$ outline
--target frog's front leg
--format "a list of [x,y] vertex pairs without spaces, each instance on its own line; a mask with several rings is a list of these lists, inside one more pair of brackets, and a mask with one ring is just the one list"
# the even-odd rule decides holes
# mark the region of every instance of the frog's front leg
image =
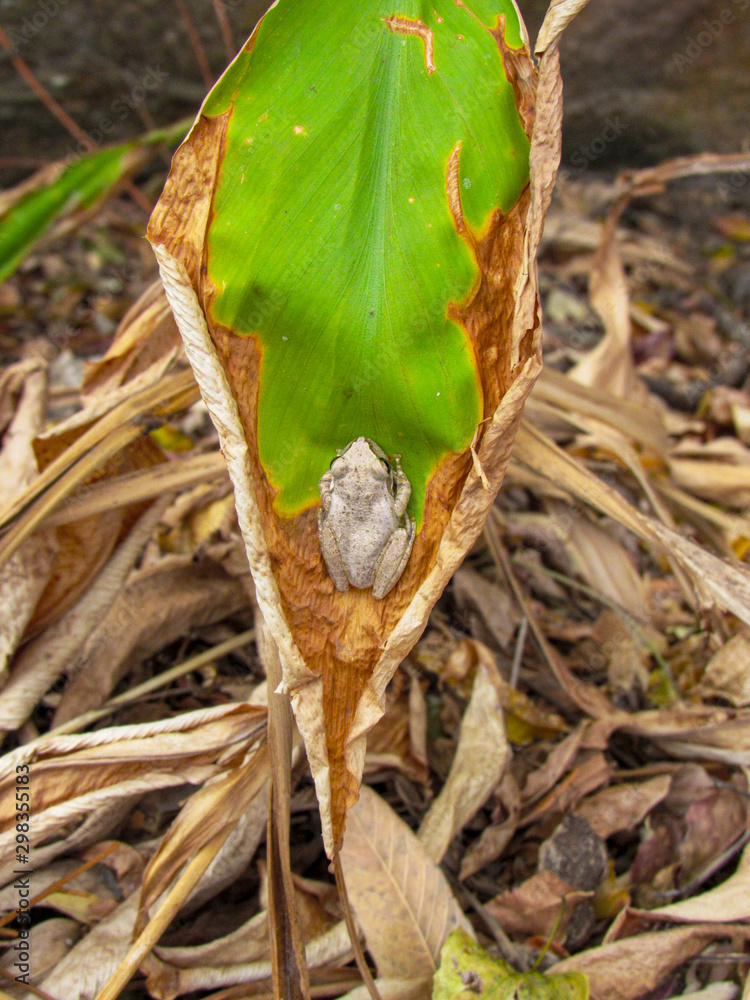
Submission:
[[340,552],[336,538],[325,516],[326,500],[324,496],[323,506],[318,512],[318,519],[319,539],[322,553],[329,573],[338,591],[343,592],[349,590],[349,582],[344,562]]
[[407,519],[406,525],[398,528],[394,531],[381,553],[376,565],[373,584],[373,596],[378,599],[382,599],[392,588],[396,584],[403,572],[411,552],[415,535],[415,522],[411,519]]
[[323,512],[327,514],[330,508],[332,499],[334,480],[333,474],[330,470],[321,477],[319,484],[319,491],[321,498]]
[[394,512],[398,518],[402,517],[406,510],[411,494],[411,485],[409,480],[401,468],[400,455],[394,454],[393,459],[395,468],[392,473],[396,491],[394,499]]

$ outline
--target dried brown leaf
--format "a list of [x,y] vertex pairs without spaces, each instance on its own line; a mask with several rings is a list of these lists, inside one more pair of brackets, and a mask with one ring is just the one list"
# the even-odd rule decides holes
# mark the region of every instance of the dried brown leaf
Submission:
[[[31,860],[38,865],[74,846],[84,846],[103,838],[112,822],[123,821],[122,811],[131,808],[133,797],[152,790],[192,782],[198,784],[225,768],[220,763],[222,755],[239,754],[262,733],[266,711],[243,704],[220,706],[155,723],[106,729],[80,736],[45,737],[4,756],[0,764],[0,879],[12,878],[15,854],[15,767],[28,762],[30,769],[31,810],[36,820],[29,835],[32,843]],[[76,831],[65,840],[54,840],[56,833]],[[35,846],[46,840],[53,840],[46,847]]]
[[52,725],[56,727],[77,716],[104,703],[119,680],[135,667],[163,648],[191,631],[221,620],[248,605],[249,597],[241,581],[230,576],[220,564],[204,552],[203,557],[169,556],[134,573],[120,590],[111,606],[85,638],[69,683],[63,695]]
[[654,807],[665,798],[670,788],[671,780],[670,775],[662,775],[641,783],[626,783],[605,789],[585,799],[576,809],[576,814],[586,819],[598,835],[605,839],[618,831],[635,829],[645,818]]
[[703,603],[709,607],[716,604],[750,624],[750,572],[745,567],[722,560],[674,530],[643,514],[624,500],[621,495],[586,469],[584,465],[560,449],[550,440],[526,424],[520,428],[516,438],[516,455],[541,475],[558,482],[564,482],[569,490],[580,499],[618,521],[645,541],[667,551],[688,574]]
[[368,950],[375,961],[379,974],[387,978],[417,980],[430,978],[438,966],[440,950],[449,933],[459,926],[472,933],[442,873],[430,859],[416,836],[382,799],[364,785],[358,804],[351,810],[341,859],[352,904],[364,932]]
[[730,788],[717,788],[690,804],[685,815],[687,832],[679,848],[680,870],[680,883],[688,884],[692,876],[710,866],[744,835],[747,829],[748,817],[747,801],[736,791]]
[[505,589],[491,582],[469,567],[463,566],[454,575],[452,585],[458,611],[464,618],[469,617],[472,623],[471,633],[483,641],[493,642],[498,647],[506,651],[512,639],[519,620],[517,606]]
[[3,504],[10,504],[33,478],[37,469],[32,443],[43,427],[46,411],[48,380],[47,364],[42,357],[31,357],[6,370],[0,383],[1,389],[3,382],[15,388],[18,395],[16,408],[2,435],[2,444],[0,448],[0,472],[3,484]]
[[226,840],[237,821],[250,807],[255,798],[266,791],[269,778],[269,763],[267,747],[263,746],[227,773],[206,782],[204,786],[188,799],[162,840],[158,850],[149,863],[144,874],[141,896],[142,911],[147,911],[152,904],[166,889],[187,858],[194,857],[220,834]]
[[57,557],[58,549],[53,533],[45,530],[28,539],[0,569],[0,676],[5,676],[10,658],[16,650],[32,617],[38,601],[47,586]]
[[532,802],[548,792],[562,777],[572,765],[581,744],[585,732],[584,725],[579,725],[577,729],[560,742],[555,744],[542,765],[528,776],[522,791],[522,800],[526,803]]
[[[32,983],[38,984],[41,978],[58,964],[71,950],[80,934],[81,926],[77,920],[59,917],[54,917],[43,921],[30,928],[27,941],[30,954],[34,956],[30,977]],[[18,952],[11,946],[5,953],[0,961],[0,966],[13,976],[19,971],[12,966],[18,961]]]
[[462,859],[459,877],[463,880],[480,870],[492,861],[500,857],[516,831],[521,808],[521,796],[516,780],[510,772],[506,770],[496,794],[497,799],[501,802],[507,815],[503,822],[497,825],[491,824],[486,827],[481,834],[470,846]]
[[[0,450],[0,481],[3,485],[3,502],[8,505],[31,482],[37,471],[32,442],[42,428],[46,409],[47,379],[47,365],[41,357],[27,359],[5,370],[0,377],[0,395],[8,407],[7,422]],[[35,607],[49,580],[57,551],[56,539],[49,532],[44,532],[26,542],[0,570],[0,677],[4,676],[9,658],[15,651],[33,614]],[[10,408],[17,402],[15,412]]]
[[547,939],[564,914],[568,915],[576,904],[589,898],[591,893],[577,890],[550,871],[543,870],[537,873],[515,888],[504,892],[485,904],[487,911],[500,922],[507,934],[539,935]]
[[439,865],[451,841],[486,801],[499,782],[510,755],[499,694],[484,663],[480,662],[475,677],[471,698],[462,721],[456,754],[447,779],[439,795],[426,814],[419,829],[418,836],[427,855]]
[[122,319],[107,351],[102,358],[86,365],[81,393],[84,409],[90,419],[102,403],[109,407],[136,389],[159,379],[166,371],[181,349],[181,340],[163,290],[161,283],[157,281],[147,288]]
[[744,851],[736,871],[727,879],[713,889],[694,897],[649,912],[653,915],[680,922],[712,922],[720,923],[726,921],[745,920],[750,918],[750,845]]
[[639,619],[647,619],[647,609],[643,584],[631,555],[620,542],[596,523],[566,505],[553,502],[550,506],[551,516],[560,530],[566,551],[572,563],[572,570],[579,574],[595,589]]
[[584,384],[605,388],[617,395],[646,397],[645,388],[637,381],[630,345],[631,332],[627,283],[615,237],[619,212],[613,212],[603,227],[601,241],[590,276],[590,290],[591,304],[601,317],[605,326],[605,337],[569,373],[570,377]]
[[537,821],[549,813],[566,813],[575,807],[580,800],[600,786],[609,782],[614,772],[614,768],[607,760],[603,753],[593,753],[573,769],[569,775],[555,786],[552,791],[533,808],[531,812],[523,817],[521,825],[525,826]]
[[580,972],[588,976],[592,1000],[637,1000],[656,987],[673,970],[698,953],[715,938],[723,935],[720,928],[708,928],[704,925],[695,927],[672,929],[638,935],[581,952],[556,964],[554,968],[555,973]]
[[675,484],[691,494],[736,510],[743,510],[750,506],[750,467],[718,461],[704,461],[682,458],[672,458],[669,463],[670,474]]
[[[204,953],[204,961],[211,959],[207,964],[197,964],[194,960],[199,958],[200,948],[159,949],[143,963],[148,972],[148,987],[151,994],[159,1000],[171,1000],[180,995],[206,989],[213,989],[271,979],[272,967],[268,958],[232,962],[220,951],[217,956],[212,946],[221,942],[212,942],[211,951]],[[307,944],[305,950],[307,965],[311,969],[330,964],[347,962],[352,952],[346,925],[342,921]],[[263,912],[237,931],[254,933],[261,928],[267,939],[267,915]],[[164,956],[174,957],[174,964],[164,960]],[[233,949],[235,936],[230,936]]]
[[728,701],[736,707],[750,706],[750,642],[745,636],[736,635],[721,647],[711,658],[704,671],[700,686],[701,694],[710,697],[720,697]]
[[125,578],[158,522],[163,506],[158,504],[144,515],[115,553],[86,593],[70,611],[35,640],[27,644],[15,659],[9,681],[0,695],[0,729],[6,730],[18,728],[26,719],[40,698],[63,672],[70,669],[88,636],[114,602]]
[[138,907],[138,894],[134,894],[90,930],[88,934],[79,941],[42,981],[40,985],[50,996],[67,1000],[94,1000],[128,950]]

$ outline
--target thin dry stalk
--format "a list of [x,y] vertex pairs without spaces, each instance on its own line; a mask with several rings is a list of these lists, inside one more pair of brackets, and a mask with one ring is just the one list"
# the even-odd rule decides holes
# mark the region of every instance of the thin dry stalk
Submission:
[[226,12],[226,8],[223,0],[213,0],[213,5],[217,20],[219,24],[226,55],[228,61],[232,60],[236,51],[236,47],[230,22]]
[[337,853],[332,861],[339,896],[355,958],[356,963],[365,984],[373,1000],[382,1000],[369,968],[361,944],[353,912],[350,903],[342,866],[340,853]]
[[221,831],[199,851],[197,855],[189,862],[169,893],[154,917],[150,920],[108,982],[94,1000],[116,1000],[124,988],[137,970],[142,960],[149,954],[180,909],[190,893],[218,853],[226,838],[226,831]]
[[210,89],[213,84],[213,75],[207,57],[206,53],[196,26],[183,0],[173,0],[183,21],[202,76],[206,87]]
[[[91,138],[50,94],[38,79],[23,58],[17,55],[10,39],[4,29],[0,25],[0,45],[9,55],[10,61],[18,73],[33,92],[44,105],[73,137],[88,151],[93,151],[99,147]],[[127,191],[133,200],[137,204],[148,214],[152,212],[153,206],[143,194],[131,181],[127,181],[125,185]]]

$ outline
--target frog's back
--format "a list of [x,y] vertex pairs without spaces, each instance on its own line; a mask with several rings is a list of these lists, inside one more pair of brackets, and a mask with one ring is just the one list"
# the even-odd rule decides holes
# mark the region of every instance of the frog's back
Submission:
[[362,491],[348,500],[346,519],[349,529],[337,539],[340,552],[346,566],[351,584],[357,588],[367,588],[373,585],[378,558],[397,525],[398,521],[393,510],[393,502],[389,495],[381,490]]

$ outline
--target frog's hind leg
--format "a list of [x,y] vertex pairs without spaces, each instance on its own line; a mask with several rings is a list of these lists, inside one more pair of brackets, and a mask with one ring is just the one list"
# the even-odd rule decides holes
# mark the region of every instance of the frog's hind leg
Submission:
[[[392,473],[395,486],[394,511],[397,517],[402,517],[406,510],[411,494],[411,485],[408,478],[401,468],[400,455],[397,454],[393,456],[394,466]],[[412,541],[413,539],[413,530],[412,532]]]
[[396,529],[381,553],[376,565],[373,586],[373,596],[378,599],[385,597],[399,579],[403,572],[412,550],[415,534],[415,523],[412,519],[408,519],[406,526]]
[[343,592],[349,590],[349,583],[343,559],[341,555],[335,535],[325,519],[322,507],[318,513],[319,539],[322,553],[329,573],[338,591]]

